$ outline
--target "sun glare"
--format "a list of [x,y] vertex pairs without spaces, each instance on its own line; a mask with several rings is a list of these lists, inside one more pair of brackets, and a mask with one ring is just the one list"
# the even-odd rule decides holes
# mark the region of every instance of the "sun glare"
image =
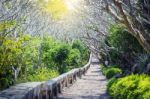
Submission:
[[78,7],[79,9],[80,3],[81,0],[44,0],[46,4],[45,9],[45,11],[50,12],[50,13],[54,19],[58,19],[65,15],[67,15],[67,13],[68,13],[72,12],[70,13],[77,11]]
[[67,8],[70,10],[75,10],[75,7],[73,6],[74,5],[69,2],[66,2]]
[[81,0],[65,0],[66,5],[69,10],[76,10],[79,5],[80,1]]

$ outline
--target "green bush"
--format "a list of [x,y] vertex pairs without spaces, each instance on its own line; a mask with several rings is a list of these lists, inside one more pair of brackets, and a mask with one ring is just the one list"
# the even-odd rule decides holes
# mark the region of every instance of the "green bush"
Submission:
[[148,75],[144,75],[144,74],[142,75],[133,75],[127,76],[123,78],[118,79],[114,81],[108,83],[108,91],[111,98],[116,99],[149,99],[150,95],[150,77]]
[[103,74],[109,79],[116,75],[117,74],[122,74],[122,70],[118,68],[115,67],[117,66],[112,66],[106,67],[101,65],[102,71]]
[[117,68],[110,68],[106,70],[105,74],[108,79],[109,79],[116,75],[117,74],[122,74],[122,73],[121,69]]
[[43,68],[36,70],[33,74],[29,74],[27,77],[27,80],[30,81],[45,81],[53,78],[59,75],[59,73],[55,70],[53,70],[45,68]]
[[6,78],[0,78],[0,83],[1,81],[0,85],[0,89],[3,88],[7,88],[9,86],[8,79]]
[[100,65],[101,69],[103,74],[105,75],[105,73],[107,69],[108,68],[103,65]]
[[[1,90],[14,84],[15,83],[21,83],[31,81],[40,81],[47,80],[54,77],[58,76],[58,74],[61,74],[74,68],[79,67],[80,64],[84,62],[88,60],[87,48],[81,43],[83,42],[78,41],[78,43],[72,46],[71,44],[59,41],[56,40],[49,36],[45,36],[43,37],[35,36],[33,37],[29,35],[25,35],[21,33],[16,36],[18,37],[7,36],[5,38],[1,39],[0,40],[1,43],[0,48],[0,90]],[[19,70],[18,75],[15,80],[14,74],[14,70],[12,68],[12,67]]]
[[41,52],[40,50],[41,53],[40,58],[41,56],[42,64],[40,65],[44,65],[43,66],[51,69],[55,69],[55,65],[51,59],[51,57],[50,52],[51,54],[50,50],[54,49],[57,45],[55,44],[58,42],[51,37],[49,36],[44,36],[44,37],[41,42]]
[[[84,43],[78,40],[75,40],[72,45],[72,49],[78,49],[80,51],[81,55],[81,59],[82,61],[86,60],[88,60],[89,56],[89,52],[88,48],[84,45]],[[81,64],[86,64],[83,62],[81,62]],[[86,61],[86,62],[87,62],[88,61]]]
[[114,78],[109,79],[107,86],[107,91],[108,89],[109,88],[110,88],[114,82],[115,83],[117,80],[117,78],[116,78],[112,77]]
[[72,46],[73,50],[74,48],[78,49],[81,53],[84,53],[85,49],[85,47],[82,42],[81,44],[81,41],[77,40],[73,42]]
[[66,65],[65,62],[67,59],[69,55],[70,50],[69,46],[68,46],[65,44],[62,44],[58,45],[51,50],[50,49],[50,54],[52,61],[56,64],[57,68],[57,69],[59,72],[61,74],[65,72]]
[[74,67],[78,67],[80,64],[81,58],[81,54],[79,50],[74,48],[75,49],[71,49],[67,60],[68,65],[72,67],[73,66]]

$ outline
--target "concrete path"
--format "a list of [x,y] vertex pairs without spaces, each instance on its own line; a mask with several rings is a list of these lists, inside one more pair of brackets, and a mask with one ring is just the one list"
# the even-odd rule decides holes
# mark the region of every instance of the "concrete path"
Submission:
[[81,79],[77,79],[77,80],[73,85],[68,88],[65,88],[62,93],[62,94],[59,95],[57,99],[108,99],[108,97],[106,91],[106,86],[107,82],[105,77],[103,76],[99,65],[97,64],[99,63],[93,63],[87,72],[85,76],[81,76],[83,77]]

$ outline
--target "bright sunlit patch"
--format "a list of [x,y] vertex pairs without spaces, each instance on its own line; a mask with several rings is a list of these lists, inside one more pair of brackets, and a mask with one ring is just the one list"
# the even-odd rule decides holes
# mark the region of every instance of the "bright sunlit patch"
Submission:
[[82,0],[44,0],[46,5],[45,8],[45,10],[51,14],[54,19],[58,19],[65,15],[67,15],[68,11],[69,13],[72,12],[77,11],[78,6],[79,8],[80,2]]
[[66,6],[64,1],[62,0],[48,0],[47,5],[46,3],[47,7],[46,5],[45,10],[51,14],[54,19],[58,19],[62,17],[67,11],[68,10]]
[[80,1],[81,0],[65,0],[66,5],[69,10],[76,10],[79,5]]
[[43,0],[47,3],[49,0]]
[[75,8],[70,2],[66,2],[67,8],[70,10],[75,10]]

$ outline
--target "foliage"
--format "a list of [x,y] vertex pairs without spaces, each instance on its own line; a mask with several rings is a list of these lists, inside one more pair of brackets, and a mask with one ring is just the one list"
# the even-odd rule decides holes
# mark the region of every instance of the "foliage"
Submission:
[[81,54],[79,50],[74,48],[75,49],[71,49],[70,51],[68,60],[69,66],[76,66],[74,65],[78,66],[81,60],[81,55],[80,57]]
[[1,81],[0,85],[0,89],[3,88],[7,88],[9,86],[8,79],[6,78],[0,78],[0,83]]
[[81,54],[81,58],[84,60],[87,60],[89,57],[88,58],[89,54],[89,50],[87,50],[87,48],[84,44],[84,43],[78,40],[77,40],[73,42],[72,46],[73,50],[75,48],[79,50]]
[[109,53],[110,58],[112,63],[115,64],[122,64],[122,57],[123,59],[122,53],[121,53],[115,49],[112,49]]
[[109,90],[109,89],[112,85],[113,84],[117,81],[117,78],[113,77],[114,78],[109,79],[107,86],[107,90]]
[[135,52],[141,52],[143,48],[139,45],[138,41],[131,35],[127,32],[129,31],[126,31],[124,26],[122,25],[112,25],[110,28],[109,32],[110,32],[108,39],[109,44],[114,47],[118,50],[124,52],[132,51]]
[[[134,36],[138,41],[139,43],[147,53],[150,53],[150,47],[149,38],[150,38],[148,29],[147,29],[149,25],[148,24],[149,20],[148,18],[150,17],[147,11],[149,11],[149,8],[146,6],[144,5],[149,5],[149,0],[146,0],[148,2],[144,2],[146,1],[144,0],[142,0],[143,2],[143,4],[138,4],[138,2],[139,0],[134,1],[136,0],[129,2],[131,1],[123,1],[123,3],[119,3],[121,2],[117,0],[112,0],[115,1],[110,3],[110,5],[106,0],[105,4],[107,4],[106,8],[108,13],[119,23],[120,23],[124,24],[127,30],[131,32],[129,33]],[[140,18],[141,17],[145,20],[140,20],[136,18],[137,14]],[[139,10],[136,15],[133,14],[136,9],[139,9]],[[127,7],[124,7],[124,3],[125,5]],[[126,8],[129,7],[129,9]],[[140,9],[141,7],[143,9]],[[113,14],[116,13],[118,14]],[[113,5],[115,6],[112,6]],[[107,9],[108,8],[110,9]],[[121,17],[118,17],[119,16]]]
[[150,77],[147,75],[141,74],[143,75],[133,75],[127,76],[123,78],[118,79],[113,81],[110,81],[108,85],[108,89],[109,95],[112,97],[110,98],[117,99],[149,99],[150,95],[149,92],[150,94]]
[[[75,48],[73,49],[71,49],[67,60],[66,59],[66,63],[68,67],[66,70],[67,71],[69,71],[71,69],[76,68],[81,66],[83,64],[79,64],[83,62],[80,62],[84,60],[81,60],[81,54],[79,50]],[[86,61],[87,61],[87,60],[86,59]]]
[[106,70],[105,74],[106,72],[106,76],[108,79],[111,78],[117,74],[121,74],[123,72],[118,68],[111,68],[107,70]]
[[137,64],[138,63],[143,67],[145,67],[150,61],[150,55],[148,54],[141,54],[137,55],[136,62],[137,60]]
[[42,62],[41,66],[46,67],[53,69],[55,69],[55,67],[54,63],[51,59],[51,54],[50,56],[51,51],[49,51],[53,49],[58,45],[56,39],[55,41],[52,37],[46,36],[44,36],[43,40],[42,38],[41,47],[40,46],[41,50],[40,52],[41,56],[40,54]]
[[118,68],[114,67],[116,66],[111,66],[107,67],[101,66],[102,67],[102,71],[105,76],[109,79],[113,77],[117,74],[122,74],[122,70]]
[[62,64],[68,57],[69,51],[69,47],[68,46],[64,44],[59,44],[61,45],[57,45],[54,49],[53,48],[51,54],[53,61],[59,64]]
[[65,44],[59,44],[61,45],[57,45],[54,49],[50,50],[51,53],[50,54],[52,61],[54,61],[55,64],[56,62],[57,68],[60,74],[64,73],[65,69],[64,71],[65,67],[65,64],[64,64],[67,58],[68,58],[69,52],[69,47]]
[[[12,67],[17,68],[23,68],[24,64],[25,66],[27,61],[28,60],[24,59],[25,57],[24,53],[25,55],[24,49],[25,51],[25,45],[29,40],[29,36],[27,35],[21,35],[23,36],[19,36],[16,38],[11,38],[11,39],[8,37],[7,37],[4,39],[3,40],[0,47],[0,76],[3,80],[1,81],[5,81],[1,83],[4,83],[6,81],[9,83],[7,84],[6,82],[7,85],[8,86],[14,83],[14,81],[12,77],[14,76],[14,74],[12,68]],[[2,86],[2,87],[6,87],[7,86]]]
[[[109,53],[110,58],[112,63],[120,66],[122,66],[118,68],[121,68],[124,72],[126,69],[131,70],[131,66],[133,66],[136,62],[140,67],[141,65],[142,70],[146,70],[144,69],[149,61],[149,55],[141,53],[145,53],[143,49],[137,40],[128,32],[124,26],[119,24],[119,25],[112,25],[109,31],[110,33],[106,40],[107,43],[108,41],[108,45],[113,48]],[[122,71],[120,69],[116,70],[117,69],[111,66],[112,67],[103,67],[102,70],[104,74],[105,74],[107,78],[111,78],[108,83],[107,87],[109,94],[112,99],[148,99],[150,91],[149,82],[150,84],[150,77],[146,75],[142,74],[143,75],[130,75],[122,78],[116,79],[117,78],[112,78],[115,73],[117,72],[122,75]],[[121,67],[124,66],[125,68]]]
[[64,1],[65,0],[49,0],[47,3],[46,7],[45,5],[45,10],[51,14],[54,19],[58,19],[62,17],[64,14],[64,12],[65,14],[68,10]]
[[17,24],[15,20],[10,20],[12,21],[5,21],[0,23],[0,32],[3,32],[7,30],[7,29],[11,29],[15,27]]
[[33,74],[28,75],[27,78],[28,81],[45,81],[53,78],[59,75],[60,74],[56,71],[51,69],[43,68],[39,68],[41,69],[37,69],[37,70],[33,72]]
[[122,64],[126,66],[129,66],[134,65],[134,60],[136,53],[143,53],[144,51],[143,49],[137,40],[127,31],[126,32],[126,28],[122,25],[118,24],[119,25],[112,25],[109,30],[110,34],[108,36],[106,41],[107,41],[109,46],[113,47],[114,49],[109,52],[110,56],[112,62],[116,64]]
[[148,64],[150,63],[150,55],[146,53],[144,54],[137,54],[135,60],[136,64],[132,67],[131,71],[133,72],[131,73],[138,74],[145,73],[146,74],[150,74],[150,69]]
[[[81,52],[77,49],[73,48],[70,44],[58,41],[49,36],[44,36],[43,38],[34,36],[34,37],[29,36],[31,35],[25,35],[21,33],[16,36],[17,37],[6,36],[3,40],[0,46],[0,89],[6,88],[15,83],[25,82],[30,81],[41,81],[50,79],[57,76],[73,68],[75,68],[81,66],[82,61],[88,61],[86,60],[82,60],[85,58],[81,58]],[[15,71],[17,71],[17,74],[15,78],[15,75]],[[83,49],[86,50],[88,49]]]

